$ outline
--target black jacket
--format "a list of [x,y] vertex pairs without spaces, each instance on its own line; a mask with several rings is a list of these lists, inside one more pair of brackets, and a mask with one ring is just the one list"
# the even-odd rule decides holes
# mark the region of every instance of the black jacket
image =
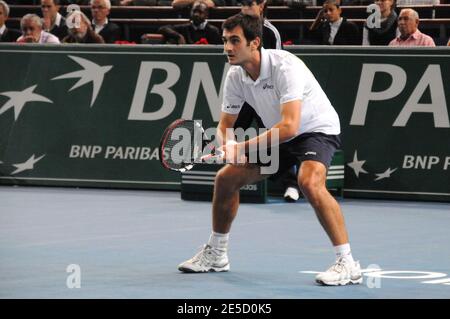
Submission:
[[202,38],[206,38],[209,44],[222,44],[221,35],[218,28],[209,23],[208,22],[203,30],[195,30],[191,23],[186,24],[167,26],[162,27],[159,29],[159,33],[163,34],[167,42],[172,43],[177,43],[177,41],[180,33],[186,39],[186,44],[194,44]]
[[54,24],[53,28],[48,32],[56,36],[61,40],[65,38],[68,34],[68,29],[65,22],[65,18],[61,17],[61,22],[59,26],[55,25]]
[[1,36],[0,38],[0,42],[16,42],[17,38],[18,38],[21,36],[21,32],[18,30],[6,28],[4,32]]
[[398,27],[397,17],[398,17],[395,11],[392,11],[390,16],[385,20],[381,24],[381,28],[368,28],[366,23],[364,26],[368,31],[369,41],[370,45],[388,45],[396,37],[397,25]]
[[[334,38],[332,45],[361,45],[361,38],[359,30],[356,24],[353,23],[346,20],[344,17],[343,20]],[[326,45],[330,45],[329,40],[331,29],[330,25],[328,21],[323,21],[319,26],[319,44]]]
[[[121,30],[119,26],[117,24],[109,22],[109,23],[104,26],[104,27],[98,34],[104,39],[105,43],[113,43],[117,41],[121,40]],[[95,29],[95,27],[93,24],[93,29]]]

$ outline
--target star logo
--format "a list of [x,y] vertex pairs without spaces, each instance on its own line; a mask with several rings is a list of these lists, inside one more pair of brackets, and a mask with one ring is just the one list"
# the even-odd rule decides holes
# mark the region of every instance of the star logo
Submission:
[[100,66],[88,60],[78,57],[69,55],[69,57],[83,67],[83,70],[73,72],[58,76],[52,79],[53,80],[69,79],[74,78],[79,78],[79,80],[69,91],[69,92],[86,84],[92,82],[93,84],[93,92],[90,107],[92,107],[97,97],[103,82],[105,74],[111,70],[113,66]]
[[397,168],[391,170],[390,166],[385,172],[378,174],[374,174],[378,177],[373,181],[377,181],[385,178],[390,178],[391,174],[397,170]]
[[24,171],[34,169],[34,164],[35,164],[42,159],[45,155],[45,154],[37,158],[36,159],[34,153],[27,161],[23,163],[13,164],[14,167],[16,167],[16,170],[11,173],[11,175],[14,175]]
[[358,160],[357,155],[357,150],[355,150],[353,161],[349,163],[346,164],[353,169],[356,176],[359,178],[359,174],[362,173],[369,173],[362,167],[366,161],[364,160]]
[[0,93],[2,95],[9,97],[9,99],[0,109],[0,114],[5,113],[8,109],[13,108],[14,110],[14,114],[15,122],[18,118],[20,113],[26,104],[30,102],[40,102],[53,103],[52,101],[45,97],[41,95],[34,93],[34,91],[37,86],[38,85],[34,85],[22,91],[12,91],[4,92]]

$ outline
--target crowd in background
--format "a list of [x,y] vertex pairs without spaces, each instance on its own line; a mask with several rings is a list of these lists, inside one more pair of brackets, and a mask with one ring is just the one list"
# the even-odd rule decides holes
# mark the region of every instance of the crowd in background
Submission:
[[[308,26],[307,39],[301,39],[303,44],[330,45],[352,45],[403,46],[407,47],[416,46],[435,47],[435,40],[420,30],[420,18],[418,12],[406,6],[413,5],[435,5],[445,2],[437,0],[377,0],[373,1],[341,0],[206,0],[76,0],[0,1],[0,42],[35,43],[48,43],[55,44],[64,43],[121,44],[126,42],[121,26],[109,20],[112,6],[172,6],[175,10],[188,9],[190,18],[188,23],[161,26],[155,33],[143,33],[140,42],[146,44],[158,43],[175,44],[222,44],[221,29],[208,22],[209,10],[214,6],[239,5],[242,13],[259,17],[263,22],[263,47],[267,49],[282,49],[289,41],[282,42],[282,37],[279,31],[267,18],[268,2],[272,5],[303,6],[307,5],[322,6],[313,22]],[[380,16],[379,24],[373,25],[367,20],[362,29],[354,23],[346,19],[342,6],[353,5],[369,5],[370,3],[378,5]],[[40,6],[40,15],[33,13],[26,13],[20,20],[20,30],[6,27],[11,4],[27,4]],[[284,198],[288,201],[296,201],[299,197],[297,182],[297,168],[293,167],[280,179],[285,189]],[[256,120],[258,126],[262,126],[250,105],[243,105],[236,127],[247,128]],[[89,6],[90,17],[81,11],[75,10],[63,16],[61,6],[71,4]],[[397,5],[402,5],[402,9],[398,10]]]
[[[190,8],[190,23],[162,26],[156,32],[143,34],[139,42],[146,44],[157,43],[180,44],[221,44],[221,30],[207,21],[210,8],[217,6],[239,6],[245,10],[262,6],[265,20],[269,23],[267,19],[268,1],[271,6],[281,5],[294,7],[310,5],[322,7],[313,23],[308,28],[304,40],[294,44],[349,45],[431,46],[435,45],[433,38],[421,31],[419,13],[411,8],[404,8],[410,5],[435,5],[450,2],[449,0],[308,0],[166,0],[48,0],[20,1],[9,0],[0,2],[0,42],[61,43],[122,43],[126,40],[121,26],[109,21],[111,6],[172,6],[174,10]],[[367,5],[375,3],[379,6],[381,14],[381,22],[379,26],[374,27],[366,23],[362,28],[346,19],[342,6],[357,5]],[[9,5],[40,5],[41,14],[30,13],[23,16],[20,21],[20,30],[9,28],[7,22],[10,11]],[[75,4],[90,7],[90,17],[80,11],[74,11],[63,16],[61,6]],[[295,42],[287,40],[286,45]],[[402,10],[398,10],[397,6],[402,6]]]

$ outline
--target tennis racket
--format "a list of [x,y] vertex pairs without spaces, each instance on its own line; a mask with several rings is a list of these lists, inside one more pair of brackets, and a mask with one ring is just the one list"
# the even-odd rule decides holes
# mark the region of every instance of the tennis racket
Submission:
[[223,157],[224,152],[217,150],[205,132],[199,121],[192,120],[178,119],[171,123],[164,132],[161,138],[159,150],[159,158],[162,165],[165,169],[175,171],[182,172],[190,170],[197,163],[206,163],[211,164],[216,162]]

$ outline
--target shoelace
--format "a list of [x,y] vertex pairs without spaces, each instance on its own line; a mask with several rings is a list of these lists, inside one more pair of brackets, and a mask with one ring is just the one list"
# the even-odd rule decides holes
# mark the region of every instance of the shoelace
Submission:
[[213,262],[217,254],[214,252],[212,247],[208,245],[204,245],[202,248],[192,259],[193,262],[198,262],[202,265],[207,264]]
[[327,270],[330,271],[334,271],[338,273],[341,273],[344,268],[346,263],[347,263],[344,257],[339,257],[337,261]]

